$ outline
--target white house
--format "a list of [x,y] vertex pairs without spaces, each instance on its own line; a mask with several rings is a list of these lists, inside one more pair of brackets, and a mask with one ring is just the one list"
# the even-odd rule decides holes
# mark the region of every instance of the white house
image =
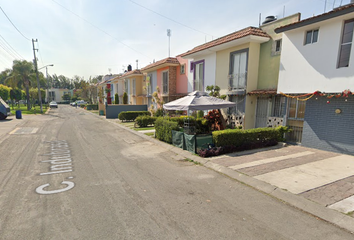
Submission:
[[294,129],[292,138],[305,146],[345,153],[354,154],[354,97],[350,90],[354,91],[354,50],[352,46],[354,22],[354,4],[348,4],[326,13],[275,29],[275,33],[283,33],[281,59],[277,92],[288,96],[287,119],[287,125]]

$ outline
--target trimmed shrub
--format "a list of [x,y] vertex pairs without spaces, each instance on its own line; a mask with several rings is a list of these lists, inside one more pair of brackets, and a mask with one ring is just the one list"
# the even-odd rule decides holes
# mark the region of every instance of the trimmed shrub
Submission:
[[126,121],[134,121],[137,117],[141,115],[145,115],[149,116],[151,115],[149,111],[127,111],[119,113],[118,118],[119,120]]
[[141,115],[143,116],[138,116],[135,120],[136,124],[140,127],[147,127],[149,125],[154,125],[155,122],[157,118],[155,117],[148,116],[146,115]]
[[115,104],[119,104],[119,97],[117,92],[114,97],[114,102]]
[[123,94],[123,104],[127,104],[128,102],[128,95],[125,91]]
[[160,140],[168,143],[172,143],[172,130],[179,131],[180,127],[179,129],[177,122],[170,121],[162,117],[160,117],[156,119],[155,124],[155,134],[156,138]]
[[98,105],[96,104],[88,104],[87,106],[87,110],[98,110]]
[[283,134],[289,131],[287,127],[278,127],[276,128],[259,128],[246,130],[236,129],[230,129],[219,131],[215,131],[211,134],[213,134],[213,140],[214,144],[218,147],[223,146],[233,146],[238,147],[247,144],[252,144],[263,143],[272,140],[279,141],[283,141]]
[[196,128],[196,133],[200,134],[201,133],[209,133],[210,131],[208,120],[203,118],[196,118],[189,116],[181,116],[179,117],[170,117],[169,120],[176,122],[177,122],[179,127],[183,128],[184,126],[185,121],[189,121],[186,119],[190,118],[189,119],[190,124],[195,126]]

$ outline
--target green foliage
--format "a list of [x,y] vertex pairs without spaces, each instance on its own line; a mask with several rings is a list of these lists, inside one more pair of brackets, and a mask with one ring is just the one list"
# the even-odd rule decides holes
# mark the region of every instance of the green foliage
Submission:
[[124,91],[123,98],[123,104],[128,104],[128,94],[125,92]]
[[96,104],[87,104],[89,105],[85,105],[87,106],[87,110],[98,110],[98,105]]
[[171,121],[162,117],[160,117],[156,119],[155,124],[155,136],[160,140],[168,143],[172,143],[172,130],[179,131],[179,127],[177,122]]
[[23,96],[23,92],[19,89],[14,88],[16,89],[11,89],[10,92],[10,99],[13,100],[17,101],[21,100]]
[[127,111],[123,112],[120,112],[118,116],[118,119],[122,121],[134,121],[137,117],[141,115],[145,115],[149,116],[152,114],[148,111]]
[[158,108],[153,114],[154,117],[163,117],[163,109],[162,108]]
[[68,93],[67,93],[63,95],[62,98],[64,101],[70,101],[71,99],[71,95]]
[[203,118],[204,116],[204,111],[203,110],[199,110],[197,113],[197,118]]
[[164,118],[169,120],[171,121],[176,122],[177,122],[178,126],[182,128],[184,127],[184,123],[188,121],[190,125],[195,126],[196,130],[196,133],[200,134],[203,133],[209,133],[210,131],[209,124],[207,120],[203,118],[197,118],[186,116],[181,116],[179,117],[174,117]]
[[0,84],[0,96],[4,101],[8,100],[10,95],[10,90],[12,90],[8,87],[4,85]]
[[216,85],[215,86],[213,85],[209,86],[206,87],[206,91],[210,92],[209,93],[209,96],[218,97],[219,99],[220,95],[220,87]]
[[115,104],[119,104],[119,97],[117,92],[114,97],[114,102]]
[[290,130],[286,127],[279,127],[275,128],[258,128],[246,130],[236,129],[229,129],[220,131],[216,131],[212,132],[214,145],[218,147],[221,146],[233,146],[238,147],[246,144],[250,144],[261,143],[266,141],[275,140],[279,142],[284,140],[283,137],[284,133]]
[[141,115],[143,116],[138,116],[135,120],[135,121],[138,125],[140,127],[146,127],[150,125],[154,125],[155,121],[156,121],[157,117],[153,117],[146,115]]

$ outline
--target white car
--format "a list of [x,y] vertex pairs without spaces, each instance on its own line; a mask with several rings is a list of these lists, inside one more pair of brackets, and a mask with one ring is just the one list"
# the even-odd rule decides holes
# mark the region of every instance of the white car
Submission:
[[78,106],[87,104],[88,103],[83,100],[79,100],[77,101],[76,102],[77,107]]
[[58,108],[58,104],[54,101],[53,101],[49,103],[49,107],[52,108]]

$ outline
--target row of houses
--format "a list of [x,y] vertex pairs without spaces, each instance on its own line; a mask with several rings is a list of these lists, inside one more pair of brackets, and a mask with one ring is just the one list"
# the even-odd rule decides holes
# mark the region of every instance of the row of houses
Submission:
[[175,57],[170,57],[153,63],[140,69],[129,69],[126,73],[110,77],[100,84],[107,89],[107,103],[111,104],[113,96],[117,93],[121,104],[124,92],[128,93],[128,104],[152,104],[152,93],[159,87],[161,96],[165,103],[184,96],[193,91],[205,91],[207,86],[216,85],[221,88],[220,93],[227,95],[227,100],[237,103],[235,107],[223,112],[230,125],[241,126],[246,129],[271,126],[286,125],[294,130],[287,136],[289,142],[300,143],[305,146],[334,151],[354,154],[354,97],[350,90],[354,88],[354,62],[350,57],[354,51],[352,47],[354,20],[354,4],[348,4],[323,14],[302,20],[300,13],[279,19],[268,16],[260,27],[249,27],[198,46]]

